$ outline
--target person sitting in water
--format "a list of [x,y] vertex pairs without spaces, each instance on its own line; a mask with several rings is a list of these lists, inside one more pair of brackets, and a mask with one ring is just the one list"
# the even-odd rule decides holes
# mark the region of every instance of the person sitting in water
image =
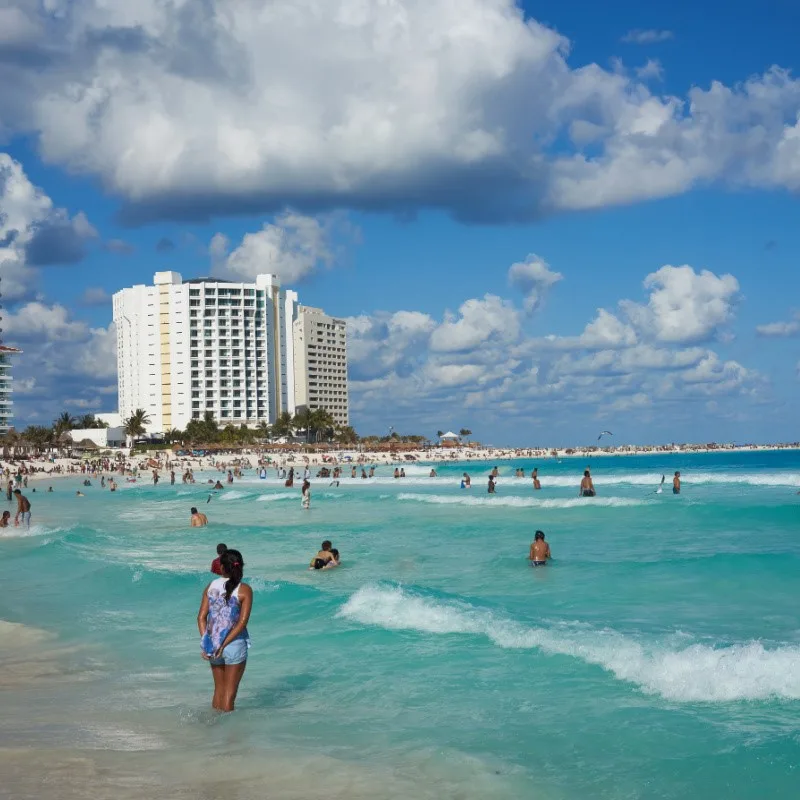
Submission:
[[2,513],[2,517],[0,519],[0,528],[5,528],[9,527],[11,515],[7,510]]
[[584,471],[584,476],[581,481],[580,488],[580,496],[587,497],[594,497],[596,493],[589,470],[588,469]]
[[207,516],[203,513],[199,512],[196,507],[192,507],[190,511],[191,515],[190,520],[190,527],[202,527],[207,525],[208,521]]
[[437,477],[437,474],[435,469],[431,469],[429,475],[429,477],[433,478]]
[[542,566],[546,565],[548,559],[552,557],[549,545],[545,540],[545,534],[540,530],[535,531],[535,538],[530,547],[529,558],[532,566]]
[[330,540],[323,541],[321,549],[311,561],[309,569],[318,570],[338,566],[339,562],[339,555],[338,550],[332,548],[332,544]]
[[673,494],[680,494],[681,488],[680,472],[676,471],[674,474],[673,483]]

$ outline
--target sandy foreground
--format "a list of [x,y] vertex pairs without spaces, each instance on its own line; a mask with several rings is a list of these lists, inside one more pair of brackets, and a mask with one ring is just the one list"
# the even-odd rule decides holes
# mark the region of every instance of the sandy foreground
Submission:
[[[235,453],[221,452],[202,457],[178,457],[169,449],[131,457],[127,449],[110,451],[127,470],[175,470],[179,475],[188,468],[201,471],[241,465],[255,469],[262,458],[274,466],[288,467],[317,466],[339,466],[346,469],[354,465],[396,466],[419,462],[426,464],[505,461],[524,458],[539,459],[590,458],[633,455],[653,455],[790,450],[800,450],[800,444],[790,444],[711,447],[703,446],[662,446],[652,447],[630,446],[598,449],[590,448],[557,448],[549,449],[513,448],[447,447],[394,452],[345,449],[323,453],[308,453],[287,451],[275,452],[247,448]],[[36,457],[0,461],[0,470],[8,470],[13,476],[22,467],[32,468],[36,471],[28,475],[29,480],[49,480],[80,475],[82,465],[96,459]]]

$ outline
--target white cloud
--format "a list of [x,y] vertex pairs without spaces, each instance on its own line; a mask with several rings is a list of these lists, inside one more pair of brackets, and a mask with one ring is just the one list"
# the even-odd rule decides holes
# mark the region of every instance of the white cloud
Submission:
[[[58,15],[29,5],[13,24],[17,41],[26,42],[18,57],[0,63],[0,129],[37,135],[45,159],[98,177],[129,202],[130,215],[207,217],[215,213],[272,212],[287,205],[308,212],[345,207],[400,211],[437,206],[465,218],[527,219],[551,212],[599,207],[673,195],[710,181],[733,186],[800,188],[800,83],[778,68],[731,88],[718,83],[692,89],[686,98],[652,94],[640,78],[594,65],[569,65],[569,43],[555,31],[525,16],[515,0],[398,0],[379,4],[350,0],[305,0],[300,11],[295,0],[186,3],[175,0],[129,4],[87,1],[60,5]],[[635,30],[625,36],[626,42],[651,43],[671,38],[670,30]],[[642,78],[656,78],[654,61],[641,72]]]
[[433,351],[444,352],[455,352],[471,350],[491,341],[510,343],[518,339],[520,328],[518,311],[508,302],[495,295],[487,294],[481,299],[469,299],[459,307],[459,316],[447,314],[444,321],[433,331],[430,344]]
[[781,321],[758,326],[756,330],[759,336],[766,337],[789,337],[797,335],[800,331],[800,312],[796,312],[790,321]]
[[85,240],[95,238],[97,233],[82,212],[71,219],[65,210],[54,207],[52,200],[29,180],[21,164],[6,153],[0,152],[0,273],[2,294],[6,301],[13,301],[31,296],[39,279],[38,266],[56,263],[68,263],[80,260],[83,254],[82,247]]
[[508,275],[509,283],[525,295],[524,305],[526,312],[531,313],[537,309],[547,294],[554,285],[563,279],[563,275],[559,272],[551,271],[546,261],[533,254],[529,254],[525,261],[516,263],[509,268]]
[[642,44],[648,44],[662,42],[672,39],[675,36],[671,30],[659,29],[634,29],[629,31],[622,37],[622,41],[627,43]]
[[22,305],[19,309],[4,316],[4,328],[10,341],[21,342],[40,339],[51,340],[72,341],[85,339],[88,333],[88,326],[83,322],[70,320],[68,310],[60,304],[49,306],[37,300]]
[[638,79],[645,81],[650,79],[659,80],[663,79],[663,67],[658,59],[648,59],[646,63],[643,66],[636,68],[635,72]]
[[[265,223],[259,232],[245,234],[240,245],[218,262],[216,269],[217,273],[249,280],[262,273],[276,274],[283,283],[291,284],[305,277],[320,266],[329,266],[334,259],[329,240],[331,223],[292,212],[285,212],[277,217],[275,223]],[[216,234],[211,243],[210,250],[213,257],[220,258],[227,248],[227,240],[222,234]]]
[[739,284],[735,277],[729,274],[718,276],[707,270],[698,273],[690,266],[675,267],[667,265],[646,277],[644,287],[651,290],[648,305],[640,305],[630,301],[623,301],[620,305],[634,326],[639,330],[661,342],[686,344],[708,341],[719,333],[721,328],[731,320],[739,292]]

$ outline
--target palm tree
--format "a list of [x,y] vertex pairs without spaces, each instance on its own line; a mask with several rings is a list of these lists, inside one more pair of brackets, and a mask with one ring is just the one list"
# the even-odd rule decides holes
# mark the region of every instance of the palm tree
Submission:
[[466,428],[461,428],[459,432],[459,436],[463,438],[467,438],[472,435],[472,431]]
[[254,432],[256,436],[262,440],[266,440],[270,438],[270,427],[266,421],[261,421]]
[[148,414],[145,410],[140,408],[135,411],[124,423],[126,435],[132,438],[139,436],[145,433],[146,429],[146,425],[150,424],[151,420]]
[[22,434],[23,439],[29,442],[33,445],[40,451],[46,447],[53,440],[53,430],[45,426],[28,426]]
[[272,435],[275,437],[287,436],[291,433],[293,421],[291,413],[288,411],[283,411],[278,417],[272,428]]
[[295,429],[300,429],[306,431],[306,441],[310,441],[310,434],[314,419],[314,414],[308,406],[303,406],[296,412],[292,421],[292,424]]
[[60,438],[65,433],[75,428],[76,426],[76,419],[67,411],[63,411],[53,423],[53,430],[56,438]]
[[173,428],[165,433],[165,443],[168,444],[180,443],[184,437],[184,433],[180,430],[176,428]]
[[324,438],[331,439],[335,425],[335,421],[331,413],[327,409],[321,408],[312,412],[311,417],[310,426],[314,434],[314,439],[318,442]]

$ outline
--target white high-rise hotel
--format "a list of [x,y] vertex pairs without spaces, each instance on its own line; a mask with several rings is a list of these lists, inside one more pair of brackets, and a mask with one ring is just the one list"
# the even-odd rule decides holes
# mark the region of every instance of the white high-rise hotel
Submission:
[[[178,272],[156,272],[153,286],[140,285],[118,291],[113,297],[113,316],[117,332],[119,411],[124,420],[140,407],[148,411],[150,432],[181,428],[210,411],[220,424],[253,425],[263,422],[273,423],[284,410],[294,413],[299,406],[328,409],[339,425],[348,425],[345,322],[325,317],[336,329],[335,345],[323,336],[325,347],[336,347],[337,369],[320,373],[318,363],[307,363],[309,349],[303,326],[294,324],[307,315],[294,291],[282,289],[275,275],[258,275],[254,283],[239,283],[209,278],[184,281]],[[309,367],[313,368],[315,394],[310,393]],[[318,362],[316,347],[324,342],[315,342],[311,360]]]

